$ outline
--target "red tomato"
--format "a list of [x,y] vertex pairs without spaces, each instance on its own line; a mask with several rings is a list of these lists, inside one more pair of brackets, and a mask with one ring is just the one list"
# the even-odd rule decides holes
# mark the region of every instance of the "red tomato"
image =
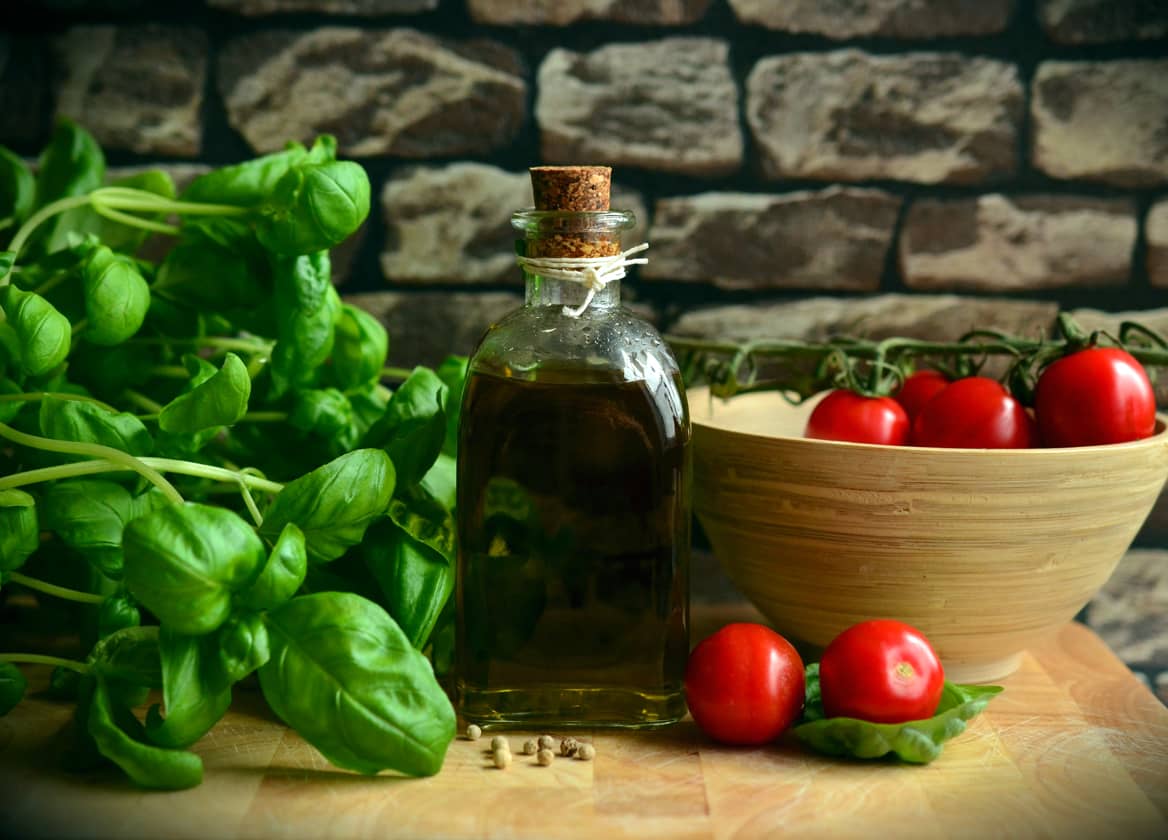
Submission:
[[1125,350],[1109,347],[1093,347],[1070,354],[1049,365],[1040,375],[1035,392],[1035,409],[1043,443],[1047,446],[1062,447],[1117,443],[1149,437],[1154,431],[1156,406],[1153,387],[1143,366]]
[[866,397],[845,389],[839,389],[831,392],[816,405],[809,418],[804,435],[809,438],[879,444],[901,445],[907,442],[909,430],[909,420],[902,407],[890,397]]
[[825,717],[845,716],[878,723],[898,723],[932,717],[939,705],[944,685],[944,672],[939,658],[923,634],[908,624],[890,619],[878,619],[858,623],[843,631],[824,650],[820,664],[820,688]]
[[912,425],[912,443],[919,446],[969,448],[1026,448],[1037,445],[1037,435],[1034,420],[1006,388],[996,381],[986,377],[975,376],[959,379],[949,384],[923,406]]
[[922,369],[913,372],[909,375],[893,397],[904,409],[911,423],[925,403],[951,382],[945,375],[938,371],[927,369]]
[[695,722],[712,739],[726,744],[755,745],[771,742],[790,726],[801,712],[805,694],[804,665],[798,653],[784,637],[759,623],[734,623],[725,626],[698,644],[690,654],[685,677],[687,703]]

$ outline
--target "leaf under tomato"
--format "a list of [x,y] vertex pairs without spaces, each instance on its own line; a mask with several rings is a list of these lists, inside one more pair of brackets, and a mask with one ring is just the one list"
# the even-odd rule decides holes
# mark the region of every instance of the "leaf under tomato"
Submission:
[[817,752],[832,756],[844,756],[862,759],[880,758],[891,753],[903,761],[918,764],[928,763],[940,756],[945,742],[965,732],[967,722],[984,710],[989,701],[1003,690],[1002,686],[982,685],[959,685],[946,681],[936,714],[930,718],[897,724],[882,724],[846,717],[824,718],[819,686],[819,663],[810,663],[806,669],[806,698],[803,721],[792,730],[799,740]]

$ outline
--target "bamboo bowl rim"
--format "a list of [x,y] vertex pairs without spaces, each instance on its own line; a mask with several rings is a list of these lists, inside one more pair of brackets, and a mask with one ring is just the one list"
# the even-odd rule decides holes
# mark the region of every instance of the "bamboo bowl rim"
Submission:
[[810,397],[798,404],[787,402],[779,391],[748,392],[724,398],[711,395],[706,385],[687,390],[691,422],[694,426],[722,433],[727,433],[756,441],[770,441],[845,451],[850,449],[867,453],[886,451],[903,457],[908,453],[918,456],[925,453],[928,457],[965,459],[973,455],[983,458],[989,456],[1031,458],[1070,458],[1086,453],[1168,446],[1168,414],[1157,413],[1155,431],[1151,436],[1129,442],[1072,447],[1042,447],[1003,449],[916,446],[909,444],[897,445],[825,440],[784,433],[773,433],[737,428],[733,422],[726,422],[727,414],[717,417],[713,409],[694,410],[696,405],[709,406],[734,403],[739,407],[746,402],[774,401],[791,412],[785,419],[789,422],[794,415],[808,415],[816,403],[829,392],[825,391]]

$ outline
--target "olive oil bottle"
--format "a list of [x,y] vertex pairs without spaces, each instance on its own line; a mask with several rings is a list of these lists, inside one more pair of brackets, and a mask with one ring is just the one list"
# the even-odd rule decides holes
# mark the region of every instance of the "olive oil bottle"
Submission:
[[459,532],[457,686],[462,715],[472,722],[516,725],[645,727],[673,723],[685,713],[682,685],[688,648],[688,577],[690,534],[690,424],[676,362],[654,327],[620,306],[619,279],[602,286],[541,274],[541,266],[562,257],[585,261],[621,254],[620,232],[634,223],[631,214],[608,210],[608,167],[539,167],[531,170],[537,209],[515,213],[519,255],[538,258],[526,267],[526,304],[489,330],[472,356],[463,400],[458,463],[458,528]]

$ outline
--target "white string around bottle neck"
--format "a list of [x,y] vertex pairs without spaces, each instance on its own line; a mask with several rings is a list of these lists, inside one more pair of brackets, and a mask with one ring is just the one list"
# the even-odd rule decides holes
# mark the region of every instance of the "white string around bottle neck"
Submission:
[[563,306],[563,314],[572,318],[579,318],[592,302],[597,292],[602,290],[611,282],[626,277],[626,266],[647,264],[648,258],[629,259],[631,255],[644,251],[650,246],[645,242],[616,255],[599,257],[535,257],[517,256],[517,264],[529,273],[550,279],[583,284],[587,290],[586,297],[579,307]]

